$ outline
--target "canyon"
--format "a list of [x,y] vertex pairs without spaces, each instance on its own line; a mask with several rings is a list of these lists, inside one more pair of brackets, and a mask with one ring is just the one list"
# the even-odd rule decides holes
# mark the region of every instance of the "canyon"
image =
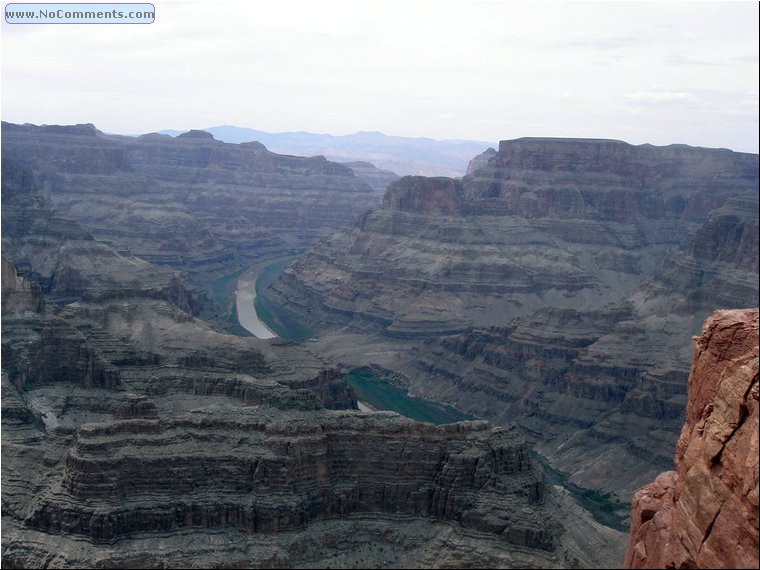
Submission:
[[[526,443],[517,433],[479,421],[440,426],[417,423],[392,413],[361,413],[340,375],[292,344],[236,337],[214,332],[171,302],[135,292],[131,296],[83,298],[55,312],[46,304],[40,288],[3,260],[2,486],[3,567],[65,567],[244,566],[249,567],[346,565],[465,566],[500,565],[564,567],[568,564],[601,565],[601,556],[616,556],[618,537],[596,523],[559,490],[545,484],[541,468],[530,459]],[[557,511],[584,522],[565,527]],[[595,537],[593,544],[583,540],[584,533]]]
[[349,222],[367,208],[378,203],[383,193],[362,182],[349,167],[318,157],[309,158],[272,154],[261,143],[229,144],[215,140],[210,133],[192,130],[175,138],[154,133],[136,137],[106,135],[90,124],[67,126],[2,125],[3,157],[22,162],[33,171],[38,190],[54,210],[78,222],[97,240],[122,253],[185,272],[191,279],[206,280],[249,266],[258,261],[304,250],[322,235]]
[[[693,336],[713,310],[755,306],[758,298],[758,156],[717,149],[662,147],[583,139],[517,139],[475,157],[464,178],[394,176],[367,163],[340,164],[323,159],[277,155],[259,143],[225,144],[204,131],[134,137],[106,135],[91,125],[44,126],[3,124],[2,255],[2,516],[3,566],[110,567],[617,567],[623,562],[627,532],[609,526],[578,502],[578,494],[600,494],[602,510],[628,516],[632,493],[673,465],[673,449],[684,421]],[[281,310],[312,333],[302,341],[254,338],[236,325],[235,282],[246,270],[298,255],[258,297],[276,315]],[[416,422],[392,412],[361,412],[346,375],[358,369],[383,376],[407,394],[449,406],[475,419],[438,425]]]
[[[610,559],[623,559],[624,534],[600,524],[563,489],[548,482],[521,434],[480,420],[443,425],[419,423],[390,412],[361,412],[341,370],[296,342],[230,335],[215,316],[219,311],[203,283],[219,269],[187,254],[175,267],[159,256],[151,260],[132,255],[124,243],[150,239],[128,225],[115,231],[122,244],[97,239],[107,226],[69,201],[78,192],[118,187],[118,176],[94,176],[103,149],[40,142],[41,154],[65,164],[73,173],[63,197],[50,192],[52,170],[40,167],[24,140],[29,155],[3,151],[2,208],[2,562],[4,567],[272,567],[369,567],[385,565],[412,567],[602,567]],[[69,128],[46,128],[45,137],[70,139]],[[191,144],[180,139],[176,147],[184,153]],[[66,214],[55,206],[56,202],[70,205]],[[95,160],[75,166],[77,156]],[[109,204],[101,190],[101,209]],[[68,215],[76,212],[89,226]],[[167,213],[177,207],[168,199]]]
[[714,309],[755,306],[758,298],[758,156],[675,144],[669,147],[635,146],[618,141],[583,139],[518,139],[501,143],[498,151],[479,158],[464,179],[406,177],[388,186],[382,206],[365,213],[352,225],[325,238],[283,272],[281,279],[263,294],[295,312],[320,334],[312,350],[347,368],[376,364],[404,376],[410,394],[444,403],[500,425],[516,424],[545,459],[581,486],[615,493],[625,506],[634,491],[672,464],[672,449],[682,424],[690,359],[689,340]]

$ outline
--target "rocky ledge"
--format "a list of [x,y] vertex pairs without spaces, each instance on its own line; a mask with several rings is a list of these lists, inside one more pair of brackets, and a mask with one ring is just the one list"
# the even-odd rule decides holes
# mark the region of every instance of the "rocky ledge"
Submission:
[[701,335],[695,338],[686,419],[675,452],[676,470],[663,473],[651,484],[639,490],[633,498],[630,541],[625,560],[625,568],[758,568],[758,391],[758,309],[716,311],[705,323]]
[[[138,419],[82,426],[66,458],[62,475],[39,498],[25,522],[28,526],[50,533],[82,537],[95,544],[110,543],[136,532],[170,531],[181,527],[237,527],[252,533],[300,529],[317,520],[333,519],[359,512],[392,513],[428,517],[499,535],[508,543],[548,551],[554,550],[556,531],[541,512],[544,499],[543,475],[530,461],[525,444],[514,434],[480,423],[436,427],[418,424],[396,415],[282,410],[262,406],[231,409],[222,415],[212,409],[198,409],[170,420]],[[529,516],[511,514],[530,510]]]

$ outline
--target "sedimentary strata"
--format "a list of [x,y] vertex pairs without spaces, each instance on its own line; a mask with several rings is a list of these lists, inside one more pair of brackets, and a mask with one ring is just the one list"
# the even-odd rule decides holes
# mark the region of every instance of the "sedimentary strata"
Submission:
[[[500,149],[484,166],[463,179],[406,177],[389,186],[381,207],[364,215],[355,224],[328,237],[284,273],[281,285],[269,294],[301,307],[301,312],[317,322],[381,328],[389,335],[426,335],[447,329],[498,324],[543,307],[595,309],[633,293],[687,247],[713,211],[730,204],[746,219],[757,201],[757,156],[675,145],[670,147],[633,146],[617,141],[558,139],[522,139],[501,142]],[[743,238],[744,225],[736,230],[752,253],[752,219]],[[734,258],[727,250],[725,260]]]
[[[525,440],[515,431],[476,421],[439,427],[417,423],[392,413],[356,412],[356,399],[339,372],[301,346],[277,339],[269,341],[224,334],[203,318],[205,298],[174,269],[155,265],[99,241],[78,222],[51,208],[45,184],[18,162],[8,158],[3,165],[2,368],[2,563],[4,567],[271,567],[356,566],[453,567],[511,566],[528,567],[604,566],[620,556],[621,534],[598,525],[560,490],[546,484],[541,467],[530,457]],[[117,153],[102,149],[99,171],[122,165]],[[61,169],[78,170],[62,150]]]
[[[545,485],[542,469],[530,458],[525,441],[515,432],[479,421],[442,426],[424,425],[391,413],[357,413],[355,399],[337,371],[326,370],[294,344],[221,335],[163,300],[79,301],[54,312],[40,301],[39,292],[7,261],[3,273],[3,471],[3,567],[187,566],[298,567],[321,565],[372,567],[383,563],[415,567],[504,565],[558,567],[574,564],[601,566],[616,555],[619,535],[596,524],[558,489]],[[568,526],[559,511],[574,519]]]
[[412,392],[500,423],[517,422],[543,455],[581,485],[616,492],[624,503],[635,489],[670,465],[672,449],[682,422],[690,358],[688,341],[715,308],[736,308],[756,304],[758,244],[758,155],[676,145],[666,147],[634,146],[618,141],[578,139],[519,139],[505,142],[462,179],[405,177],[388,187],[382,207],[364,214],[356,223],[327,237],[283,272],[281,279],[263,295],[295,311],[321,334],[314,350],[345,365],[360,366],[373,362],[406,375]]
[[3,156],[15,160],[28,169],[52,209],[80,223],[89,234],[123,254],[130,254],[153,263],[180,269],[197,278],[228,273],[262,259],[272,258],[305,248],[323,234],[352,221],[355,216],[379,201],[378,195],[347,167],[320,157],[307,158],[272,154],[261,143],[228,144],[215,140],[210,133],[192,130],[175,138],[156,134],[128,137],[106,135],[90,124],[69,126],[40,126],[3,123]]

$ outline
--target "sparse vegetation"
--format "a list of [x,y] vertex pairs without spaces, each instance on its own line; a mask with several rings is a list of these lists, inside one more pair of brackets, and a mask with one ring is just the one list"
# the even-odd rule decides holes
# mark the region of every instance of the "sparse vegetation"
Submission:
[[589,489],[569,482],[569,475],[553,467],[538,453],[531,449],[530,451],[532,458],[540,463],[544,470],[547,483],[564,487],[581,506],[590,512],[596,521],[600,523],[620,531],[627,532],[629,527],[630,503],[621,502],[617,496],[608,492],[603,492],[597,489]]

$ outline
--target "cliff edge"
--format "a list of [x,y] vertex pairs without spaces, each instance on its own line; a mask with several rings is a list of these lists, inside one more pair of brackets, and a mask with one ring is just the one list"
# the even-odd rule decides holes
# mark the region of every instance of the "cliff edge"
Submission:
[[663,473],[651,484],[637,491],[633,497],[630,539],[624,566],[628,568],[758,568],[758,309],[717,310],[704,324],[701,335],[695,338],[692,367],[689,376],[686,418],[675,452],[676,471]]

